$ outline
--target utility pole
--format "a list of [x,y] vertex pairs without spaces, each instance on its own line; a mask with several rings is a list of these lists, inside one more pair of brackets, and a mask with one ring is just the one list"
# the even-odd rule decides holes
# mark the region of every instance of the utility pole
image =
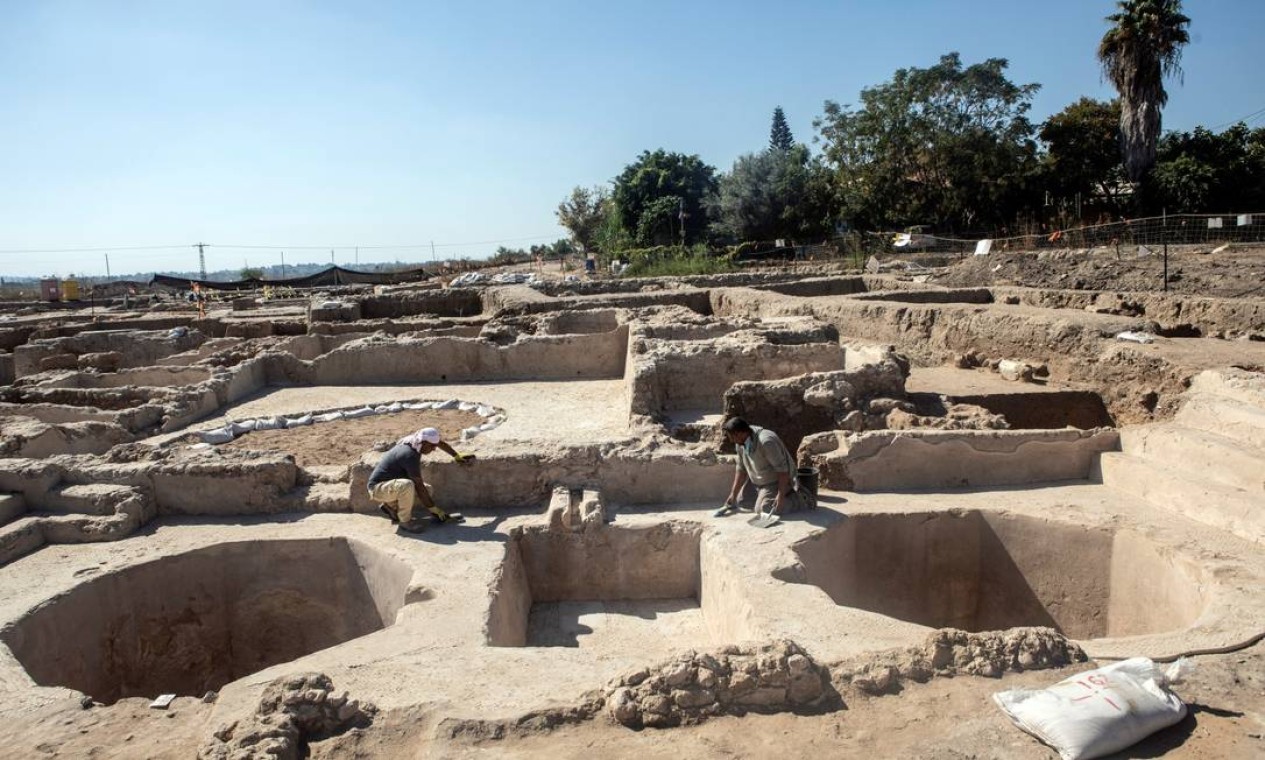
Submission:
[[436,262],[436,258],[435,245],[433,240],[431,240],[430,243],[432,251],[432,263]]
[[284,251],[282,251],[280,255],[281,259],[281,280],[286,278],[285,268],[285,264]]
[[107,280],[111,279],[110,267],[109,256],[106,252],[104,255],[107,275]]
[[206,281],[207,277],[204,252],[205,243],[199,243],[194,246],[198,248],[199,254],[199,264],[200,278],[202,281]]
[[358,245],[355,249],[354,261],[356,266],[358,266],[359,261],[358,260],[358,254],[359,248]]
[[335,253],[333,249],[330,250],[331,264],[335,264]]

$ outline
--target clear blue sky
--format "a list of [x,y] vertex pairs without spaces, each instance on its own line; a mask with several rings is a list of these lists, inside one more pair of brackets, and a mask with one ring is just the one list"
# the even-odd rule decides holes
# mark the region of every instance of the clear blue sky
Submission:
[[[328,251],[302,251],[297,246],[338,247],[337,261],[351,263],[354,247],[438,243],[439,256],[487,256],[501,240],[514,247],[562,237],[552,211],[573,186],[606,183],[645,148],[694,153],[724,171],[738,155],[765,147],[773,107],[783,106],[797,140],[809,142],[824,100],[853,102],[863,87],[886,81],[898,67],[932,65],[940,54],[957,49],[968,64],[990,57],[1009,58],[1012,81],[1042,83],[1032,116],[1038,121],[1083,95],[1110,98],[1093,56],[1113,4],[1104,0],[822,1],[458,2],[122,0],[0,0],[0,275],[105,274],[103,253],[17,253],[13,250],[178,245],[179,249],[110,253],[111,272],[197,269],[191,243],[284,246],[287,263],[330,260]],[[1164,127],[1219,126],[1265,107],[1262,55],[1265,3],[1260,0],[1186,2],[1193,39],[1184,56],[1185,84],[1171,83]],[[280,251],[207,249],[208,270],[280,263]],[[361,250],[360,261],[429,261],[425,250]]]

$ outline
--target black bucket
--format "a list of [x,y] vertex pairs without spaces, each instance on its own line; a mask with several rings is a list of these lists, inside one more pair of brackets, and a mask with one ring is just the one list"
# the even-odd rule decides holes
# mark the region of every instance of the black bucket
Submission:
[[816,508],[819,477],[819,470],[814,467],[802,467],[797,469],[797,481],[799,489],[807,497],[809,508]]

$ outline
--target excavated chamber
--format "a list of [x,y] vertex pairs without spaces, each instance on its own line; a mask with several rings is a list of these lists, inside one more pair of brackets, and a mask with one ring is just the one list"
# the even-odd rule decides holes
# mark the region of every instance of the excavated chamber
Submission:
[[1050,626],[1075,639],[1133,636],[1178,630],[1192,625],[1205,606],[1200,569],[1180,555],[1131,531],[1089,528],[1024,516],[967,512],[855,515],[796,545],[800,567],[777,572],[779,578],[817,585],[838,605],[864,609],[917,624],[980,631],[1025,626]]
[[505,559],[493,590],[486,626],[486,642],[492,646],[518,647],[581,646],[579,639],[590,635],[584,646],[615,648],[658,646],[702,646],[710,642],[707,605],[700,604],[705,587],[699,527],[671,522],[645,527],[607,527],[583,533],[534,529],[519,532],[507,543]]
[[391,625],[403,603],[412,574],[409,565],[354,540],[332,539],[250,541],[220,544],[136,565],[92,579],[46,602],[2,632],[0,636],[37,684],[73,688],[106,703],[133,696],[150,697],[165,693],[199,696],[253,672],[321,650]]

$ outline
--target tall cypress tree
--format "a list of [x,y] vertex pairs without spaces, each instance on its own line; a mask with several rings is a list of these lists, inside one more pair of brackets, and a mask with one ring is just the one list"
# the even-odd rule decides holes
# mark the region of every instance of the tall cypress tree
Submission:
[[794,140],[782,108],[779,106],[774,109],[770,137],[770,150],[789,151],[794,145]]

